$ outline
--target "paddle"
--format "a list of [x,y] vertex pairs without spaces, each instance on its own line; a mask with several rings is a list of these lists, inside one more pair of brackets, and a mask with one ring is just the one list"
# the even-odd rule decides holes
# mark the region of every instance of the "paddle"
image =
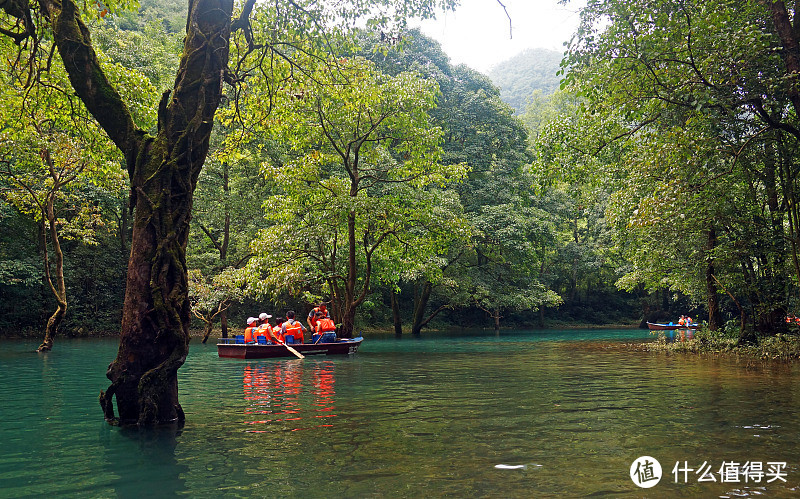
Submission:
[[292,353],[296,356],[301,359],[305,359],[305,356],[301,354],[296,350],[292,347],[291,347],[284,342],[280,342],[278,343],[284,346]]
[[327,331],[324,333],[319,333],[318,336],[317,340],[313,343],[315,344],[319,343],[325,333],[330,332],[332,331]]

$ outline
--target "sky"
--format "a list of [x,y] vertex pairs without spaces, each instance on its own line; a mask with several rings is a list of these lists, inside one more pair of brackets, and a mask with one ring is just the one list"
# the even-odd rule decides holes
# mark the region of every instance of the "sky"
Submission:
[[[425,34],[439,41],[453,64],[465,64],[485,74],[495,65],[509,59],[528,48],[544,48],[562,52],[566,49],[563,44],[571,38],[579,23],[579,7],[585,5],[585,0],[572,0],[566,5],[559,5],[558,0],[499,0],[463,0],[455,12],[440,13],[435,21],[425,21],[419,25]],[[509,15],[511,19],[511,35],[509,31]],[[504,4],[508,13],[501,7],[500,3]]]

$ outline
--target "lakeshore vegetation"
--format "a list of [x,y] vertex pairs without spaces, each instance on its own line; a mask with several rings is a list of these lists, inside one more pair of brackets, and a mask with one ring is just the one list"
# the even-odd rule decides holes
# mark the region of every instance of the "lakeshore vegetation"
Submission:
[[[40,334],[42,352],[57,347],[57,336],[120,333],[120,348],[100,402],[107,420],[146,425],[183,420],[175,376],[186,357],[191,326],[226,335],[257,312],[307,311],[313,302],[327,300],[342,337],[370,327],[420,335],[432,327],[540,327],[570,324],[639,324],[690,315],[704,323],[704,337],[740,346],[778,343],[796,333],[800,271],[800,211],[797,207],[800,133],[800,23],[792,3],[748,1],[685,2],[590,0],[582,11],[581,24],[555,70],[553,54],[533,50],[519,56],[527,61],[497,67],[490,78],[463,65],[452,65],[438,44],[410,26],[409,20],[457,7],[457,0],[343,2],[338,9],[312,1],[267,2],[220,0],[92,2],[11,0],[0,5],[0,335]],[[513,93],[513,105],[503,101],[500,84]]]

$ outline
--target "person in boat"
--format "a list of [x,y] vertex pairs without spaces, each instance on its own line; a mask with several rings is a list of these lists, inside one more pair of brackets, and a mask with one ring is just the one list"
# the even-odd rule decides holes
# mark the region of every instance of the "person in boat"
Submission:
[[319,315],[320,313],[323,318],[330,318],[330,315],[327,309],[325,302],[320,301],[317,306],[312,309],[309,313],[307,320],[308,325],[311,332],[314,333],[316,332],[316,327]]
[[247,344],[255,341],[256,333],[258,326],[258,319],[254,317],[249,317],[247,320],[247,326],[244,331],[244,340]]
[[275,342],[280,344],[284,342],[284,338],[281,332],[284,321],[284,317],[276,317],[276,324],[272,330],[272,337]]
[[678,324],[681,326],[686,326],[687,324],[685,315],[681,315],[679,319]]
[[325,342],[330,342],[335,341],[336,326],[332,319],[328,316],[327,317],[323,316],[322,312],[317,312],[316,317],[316,329],[312,331],[312,343],[316,343],[320,341]]
[[304,334],[303,333],[307,331],[301,322],[295,320],[295,311],[288,311],[286,314],[286,321],[282,324],[281,333],[285,342],[289,343],[288,337],[293,337],[293,343],[303,343]]
[[258,327],[255,336],[265,336],[268,341],[272,338],[272,327],[269,323],[269,319],[273,316],[262,312],[258,318]]

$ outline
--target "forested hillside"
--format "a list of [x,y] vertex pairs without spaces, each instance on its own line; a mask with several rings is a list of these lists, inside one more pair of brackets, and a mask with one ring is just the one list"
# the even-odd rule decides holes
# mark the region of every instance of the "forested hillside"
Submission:
[[523,112],[530,98],[538,90],[544,95],[552,94],[559,88],[560,78],[557,74],[563,56],[563,52],[537,48],[526,50],[505,61],[498,64],[489,71],[489,76],[494,84],[500,89],[501,98],[507,103],[518,113]]
[[[369,326],[419,334],[432,327],[633,323],[688,312],[707,320],[711,329],[733,331],[745,341],[786,328],[784,318],[796,304],[798,230],[796,148],[795,97],[783,87],[787,63],[770,47],[789,42],[770,30],[773,14],[759,3],[742,12],[731,6],[693,38],[707,59],[701,65],[683,44],[696,26],[665,14],[656,27],[643,18],[634,44],[626,25],[638,19],[637,7],[609,0],[584,13],[584,38],[570,48],[563,91],[557,75],[562,53],[530,50],[494,68],[491,79],[464,66],[453,66],[437,43],[417,32],[346,31],[318,46],[293,31],[299,20],[256,3],[261,40],[237,38],[236,61],[222,73],[221,93],[201,169],[196,170],[184,263],[187,306],[207,333],[242,327],[246,317],[260,312],[307,311],[313,301],[327,300],[344,336]],[[6,35],[0,48],[5,53],[0,156],[0,327],[5,335],[23,332],[85,334],[119,330],[135,224],[131,201],[147,208],[160,206],[131,186],[130,158],[116,149],[127,142],[102,131],[95,114],[75,101],[66,67],[59,62],[29,78],[20,66],[19,46]],[[165,125],[159,118],[182,55],[182,3],[143,2],[140,14],[86,10],[97,55],[139,134],[156,133]],[[293,39],[290,48],[267,59],[246,47],[282,47],[278,35]],[[587,35],[604,16],[612,20],[600,38]],[[700,19],[709,13],[703,3],[684,7]],[[286,23],[287,33],[276,33],[269,23]]]

